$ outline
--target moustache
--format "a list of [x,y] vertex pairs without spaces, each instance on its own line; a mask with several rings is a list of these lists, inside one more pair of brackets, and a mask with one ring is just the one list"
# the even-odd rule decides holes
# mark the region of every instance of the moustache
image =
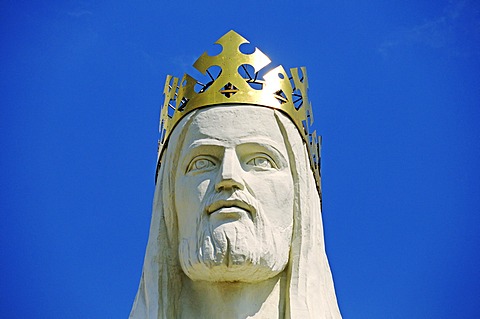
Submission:
[[218,210],[224,208],[237,207],[244,210],[248,212],[251,217],[254,218],[257,212],[257,202],[255,198],[249,194],[242,191],[236,190],[229,197],[224,193],[216,193],[209,197],[206,203],[204,211],[209,215]]

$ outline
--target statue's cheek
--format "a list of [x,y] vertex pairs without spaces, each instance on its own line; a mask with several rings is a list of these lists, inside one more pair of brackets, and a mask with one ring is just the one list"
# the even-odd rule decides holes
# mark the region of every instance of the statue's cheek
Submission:
[[199,199],[202,199],[209,190],[210,189],[211,179],[205,179],[200,181],[199,181],[197,186],[196,188]]
[[293,180],[289,170],[279,171],[269,174],[257,175],[255,179],[250,181],[250,185],[254,192],[254,195],[261,205],[271,218],[275,219],[279,218],[283,220],[278,222],[283,225],[288,225],[293,215],[293,201],[294,197],[293,190]]
[[274,197],[278,200],[283,201],[288,199],[293,193],[293,181],[290,172],[286,171],[280,171],[282,172],[277,172],[268,176],[261,178],[259,182],[264,190],[270,194],[269,197]]

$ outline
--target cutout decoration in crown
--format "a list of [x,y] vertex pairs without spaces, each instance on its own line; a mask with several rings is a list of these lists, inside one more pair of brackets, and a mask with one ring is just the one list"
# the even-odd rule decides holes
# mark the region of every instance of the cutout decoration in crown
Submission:
[[[306,71],[305,67],[300,67],[301,75],[298,68],[290,68],[290,77],[281,65],[264,74],[263,79],[259,79],[259,72],[272,61],[256,47],[252,54],[245,54],[240,51],[240,46],[249,42],[235,31],[231,30],[214,43],[222,45],[222,50],[217,56],[210,56],[205,51],[193,66],[204,75],[208,75],[210,79],[209,83],[203,84],[187,74],[181,79],[168,75],[165,83],[164,92],[165,97],[160,116],[160,132],[161,136],[159,142],[157,172],[161,164],[161,156],[168,142],[169,136],[178,122],[188,113],[196,109],[208,106],[235,104],[246,104],[272,108],[280,110],[291,119],[298,129],[307,146],[310,158],[310,162],[317,186],[320,192],[320,155],[321,135],[317,139],[316,131],[310,132],[310,128],[313,123],[313,117],[312,108],[307,95],[308,84]],[[216,78],[210,71],[216,67],[220,69]]]

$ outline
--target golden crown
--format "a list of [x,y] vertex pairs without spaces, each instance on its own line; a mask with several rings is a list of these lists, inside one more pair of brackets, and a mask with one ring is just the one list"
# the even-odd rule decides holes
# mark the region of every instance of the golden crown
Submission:
[[[214,43],[222,45],[222,50],[217,56],[211,56],[204,52],[193,66],[204,75],[208,75],[209,79],[207,83],[203,84],[187,74],[181,79],[168,75],[165,82],[164,93],[165,97],[160,116],[160,132],[161,136],[159,141],[157,173],[160,166],[161,156],[168,142],[169,136],[179,121],[188,113],[196,109],[209,106],[233,104],[246,104],[272,108],[280,110],[291,119],[298,129],[307,145],[311,165],[319,191],[320,189],[320,151],[321,135],[317,139],[316,131],[310,132],[310,128],[313,123],[313,117],[312,108],[307,95],[308,84],[306,71],[305,67],[300,67],[301,75],[298,68],[291,68],[289,77],[281,65],[269,71],[260,80],[259,72],[272,61],[267,56],[257,48],[250,55],[240,52],[240,46],[250,42],[234,31],[231,30]],[[220,68],[217,76],[213,76],[211,70]]]

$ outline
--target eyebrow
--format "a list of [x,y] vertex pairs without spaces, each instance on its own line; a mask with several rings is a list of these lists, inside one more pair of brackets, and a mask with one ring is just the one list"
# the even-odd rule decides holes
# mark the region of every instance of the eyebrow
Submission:
[[[278,152],[280,152],[281,145],[274,141],[268,138],[256,137],[255,139],[249,138],[241,138],[236,141],[237,146],[244,144],[255,144],[260,146],[264,146],[270,148],[272,148]],[[194,141],[186,147],[190,149],[205,145],[212,146],[216,146],[225,147],[229,146],[228,143],[221,140],[208,138],[204,138],[202,139],[198,139]],[[282,145],[283,146],[286,148],[286,146]]]
[[215,139],[197,139],[187,146],[187,149],[193,149],[202,146],[216,146],[225,147],[226,145],[220,141]]

